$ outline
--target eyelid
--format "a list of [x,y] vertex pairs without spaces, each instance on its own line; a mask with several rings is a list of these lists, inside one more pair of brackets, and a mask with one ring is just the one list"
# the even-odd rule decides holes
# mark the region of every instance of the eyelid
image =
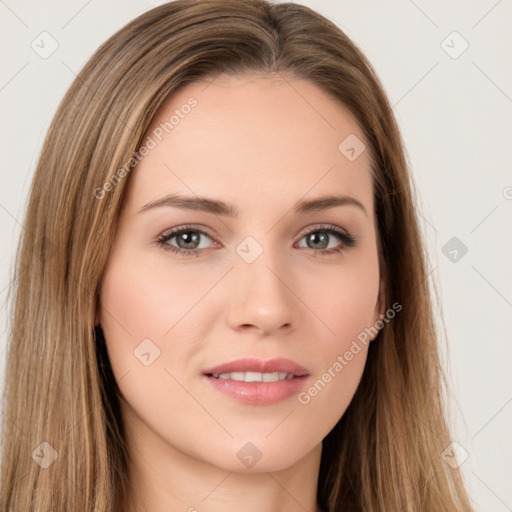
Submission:
[[186,231],[196,231],[207,235],[215,240],[216,238],[213,231],[209,228],[205,226],[196,224],[183,224],[185,225],[180,225],[172,228],[168,228],[159,235],[159,238],[164,237],[171,234],[175,235],[178,233]]
[[320,231],[325,230],[330,230],[345,234],[346,236],[350,237],[354,236],[345,229],[339,226],[332,224],[313,224],[305,228],[299,232],[298,237],[301,238],[306,235],[312,232]]

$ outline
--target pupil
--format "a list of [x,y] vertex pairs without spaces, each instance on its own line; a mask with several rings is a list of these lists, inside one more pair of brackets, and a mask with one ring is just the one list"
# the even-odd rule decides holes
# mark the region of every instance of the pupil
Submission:
[[[185,233],[180,233],[177,237],[178,247],[188,249],[192,249],[196,248],[194,244],[197,244],[199,241],[199,235],[198,233],[190,232],[183,232]],[[180,243],[180,241],[184,241],[184,244]]]
[[321,247],[312,247],[310,248],[317,249],[325,249],[328,245],[328,238],[326,234],[327,233],[318,232],[320,233],[312,233],[310,236],[309,241],[313,243],[314,244],[320,243]]

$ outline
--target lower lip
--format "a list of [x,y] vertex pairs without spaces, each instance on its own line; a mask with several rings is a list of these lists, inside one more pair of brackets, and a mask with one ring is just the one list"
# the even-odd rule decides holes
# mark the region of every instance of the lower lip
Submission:
[[214,377],[205,376],[206,379],[219,391],[237,400],[242,403],[257,405],[271,405],[282,401],[299,392],[304,385],[304,383],[308,376],[295,377],[290,379],[273,382],[251,382],[237,381],[229,379],[218,379]]

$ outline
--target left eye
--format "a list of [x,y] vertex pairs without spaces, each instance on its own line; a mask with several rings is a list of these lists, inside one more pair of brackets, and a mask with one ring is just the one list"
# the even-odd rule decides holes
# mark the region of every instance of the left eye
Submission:
[[301,240],[306,240],[306,245],[299,245],[300,247],[304,247],[316,250],[322,250],[337,249],[341,250],[340,244],[350,247],[354,245],[354,238],[340,231],[330,228],[325,228],[321,229],[317,229],[312,231],[302,236]]

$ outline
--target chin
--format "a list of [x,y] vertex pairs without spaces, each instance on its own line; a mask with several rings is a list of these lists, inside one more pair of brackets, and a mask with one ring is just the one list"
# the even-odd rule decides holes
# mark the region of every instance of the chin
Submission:
[[[211,461],[214,465],[227,471],[246,474],[251,473],[258,473],[275,472],[285,470],[293,466],[309,454],[311,454],[312,449],[309,443],[305,443],[299,447],[297,441],[281,439],[277,437],[272,440],[253,436],[251,441],[249,438],[241,442],[233,442],[231,447],[226,447],[226,449],[216,454],[215,460]],[[320,447],[321,440],[318,444]]]

